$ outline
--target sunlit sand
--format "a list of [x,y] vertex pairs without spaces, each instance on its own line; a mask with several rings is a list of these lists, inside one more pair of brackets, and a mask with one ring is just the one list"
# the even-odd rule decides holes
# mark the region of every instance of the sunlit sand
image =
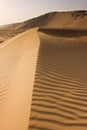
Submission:
[[[1,43],[0,48],[0,130],[78,130],[76,129],[83,130],[87,130],[87,32],[86,28],[82,28],[78,27],[83,24],[79,22],[79,26],[75,23],[71,22],[72,26],[65,27],[61,26],[61,15],[60,18],[60,25],[56,26],[57,22],[55,16],[56,18],[56,14],[51,21],[50,19],[49,23],[40,28],[38,27],[30,29],[12,38],[7,38],[5,42]],[[85,27],[87,23],[83,21]],[[66,15],[62,14],[65,20],[65,16]]]

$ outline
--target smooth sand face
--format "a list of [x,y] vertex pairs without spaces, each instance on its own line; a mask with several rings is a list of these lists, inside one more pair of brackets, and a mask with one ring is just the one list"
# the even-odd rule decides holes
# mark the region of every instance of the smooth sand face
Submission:
[[10,40],[2,45],[1,44],[0,57],[0,130],[27,130],[29,123],[29,119],[31,102],[32,92],[34,80],[35,71],[37,58],[38,51],[39,45],[39,39],[36,32],[37,32],[37,29],[31,29],[31,30],[24,33]]

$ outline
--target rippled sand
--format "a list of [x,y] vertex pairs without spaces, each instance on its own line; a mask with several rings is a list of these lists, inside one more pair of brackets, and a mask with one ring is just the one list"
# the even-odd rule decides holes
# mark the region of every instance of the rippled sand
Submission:
[[44,30],[45,29],[40,29],[39,35],[40,37],[40,46],[38,56],[34,86],[32,99],[32,103],[29,130],[75,130],[79,129],[82,130],[86,130],[87,128],[87,59],[86,61],[87,55],[87,43],[85,39],[87,38],[86,36],[84,37],[85,34],[79,31],[73,30],[55,30],[57,31],[53,30],[54,31],[48,29]]
[[51,28],[51,30],[42,28],[38,30],[38,28],[34,28],[19,35],[5,42],[0,45],[0,130],[59,130],[87,130],[87,33],[81,30],[77,31],[68,29],[64,30],[58,29],[56,30]]

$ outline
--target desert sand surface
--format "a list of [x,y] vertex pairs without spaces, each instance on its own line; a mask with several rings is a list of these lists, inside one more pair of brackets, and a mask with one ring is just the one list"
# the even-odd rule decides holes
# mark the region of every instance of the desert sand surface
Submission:
[[31,102],[32,92],[34,79],[36,64],[38,51],[39,45],[39,39],[37,35],[37,28],[33,29],[32,29],[9,40],[0,46],[0,130],[27,130],[29,123],[29,119]]
[[7,25],[0,27],[0,39],[2,43],[0,45],[0,130],[87,130],[87,23],[87,11],[76,11],[72,12],[64,12],[60,13],[56,12],[46,14],[34,19],[26,21],[22,23],[14,24]]
[[16,23],[7,25],[0,26],[0,43],[5,41],[10,38],[15,36],[16,35],[25,31],[32,28],[38,27],[42,28],[40,27],[52,28],[50,27],[59,28],[78,28],[87,29],[87,10],[78,10],[76,11],[60,12],[50,12],[35,18],[27,20],[28,21],[24,21],[20,23]]
[[[31,109],[29,122],[29,130],[82,130],[86,130],[87,128],[87,59],[87,35],[86,31],[84,36],[84,31],[78,30],[77,31],[73,29],[71,30],[65,30],[64,34],[64,29],[60,30],[57,30],[53,29],[53,31],[45,28],[46,29],[39,29],[38,34],[40,38],[40,48],[39,48],[37,64],[36,69],[34,86],[33,91]],[[63,34],[61,33],[63,30]]]

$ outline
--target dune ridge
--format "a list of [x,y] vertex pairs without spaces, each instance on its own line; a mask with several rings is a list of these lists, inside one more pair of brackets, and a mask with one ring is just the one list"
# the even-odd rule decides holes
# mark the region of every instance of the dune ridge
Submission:
[[78,11],[79,10],[75,11],[61,12],[50,12],[35,18],[31,19],[28,20],[20,23],[16,23],[7,25],[0,26],[0,43],[1,43],[6,40],[10,38],[10,37],[14,37],[14,36],[27,30],[33,28],[38,27],[42,28],[40,27],[53,28],[80,28],[87,29],[87,10],[80,10]]
[[66,28],[64,32],[64,28],[58,29],[52,28],[48,28],[34,28],[27,31],[12,38],[5,42],[0,45],[0,129],[3,130],[50,130],[76,130],[78,129],[83,130],[87,130],[87,68],[86,70],[87,64],[87,37],[86,30],[80,29],[72,29]]
[[[55,28],[53,31],[49,29],[39,29],[38,33],[40,37],[40,46],[39,50],[37,63],[35,76],[35,80],[33,90],[30,118],[29,121],[29,130],[67,130],[67,129],[71,130],[75,130],[79,129],[82,130],[86,130],[87,128],[87,79],[86,81],[87,75],[86,67],[87,65],[86,59],[87,53],[87,43],[84,39],[84,33],[80,32],[82,34],[78,34],[78,30],[77,32],[78,36],[74,37],[73,34],[71,33],[74,38],[73,41],[72,38],[67,35],[66,30],[64,34],[68,37],[67,38],[63,36],[65,35],[60,36],[62,30],[58,30],[57,29],[55,33]],[[81,41],[79,43],[79,38],[77,37],[83,37]],[[87,35],[85,32],[85,36],[87,39]],[[69,34],[69,29],[67,32]],[[57,35],[56,37],[53,35]]]
[[39,39],[37,33],[37,29],[39,28],[34,28],[19,35],[13,38],[2,44],[1,43],[0,50],[0,130],[27,130],[30,112],[31,102],[32,92],[34,79],[36,64],[38,51],[39,45]]

